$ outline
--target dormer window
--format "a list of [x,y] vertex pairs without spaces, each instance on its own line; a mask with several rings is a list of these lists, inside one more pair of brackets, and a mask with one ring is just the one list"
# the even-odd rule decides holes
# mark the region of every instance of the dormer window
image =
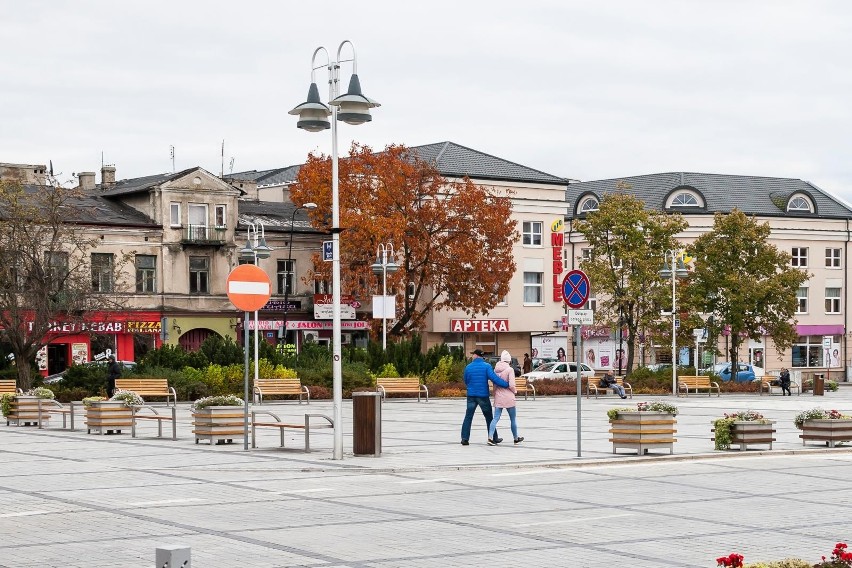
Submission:
[[579,209],[579,213],[584,214],[596,211],[599,209],[599,203],[597,199],[593,197],[588,197],[583,200],[580,205]]
[[813,209],[809,199],[804,196],[800,195],[795,195],[788,201],[787,208],[787,212],[801,212],[812,213]]
[[684,192],[676,195],[672,202],[672,207],[698,207],[699,205],[698,201],[695,196],[689,193]]
[[694,188],[686,186],[681,186],[673,189],[666,197],[665,204],[665,209],[703,209],[705,206],[705,200],[702,194]]

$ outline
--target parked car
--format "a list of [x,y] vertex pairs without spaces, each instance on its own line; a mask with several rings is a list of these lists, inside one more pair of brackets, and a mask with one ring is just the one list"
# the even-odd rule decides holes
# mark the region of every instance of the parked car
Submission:
[[[64,370],[64,371],[50,375],[44,378],[43,383],[46,384],[54,384],[62,381],[68,369]],[[80,364],[80,366],[91,367],[102,367],[104,370],[104,377],[106,377],[106,369],[108,362],[106,361],[91,361]],[[124,370],[131,370],[136,367],[136,363],[132,361],[118,361]]]
[[[754,366],[746,363],[737,363],[737,368],[735,382],[748,382],[764,376],[765,372],[763,368]],[[732,380],[731,363],[726,362],[715,364],[711,371],[717,375],[725,382]]]
[[531,370],[537,370],[541,366],[548,363],[557,362],[557,358],[531,358]]
[[[532,382],[543,379],[575,379],[577,372],[577,362],[552,362],[547,363],[532,371],[523,375],[528,381]],[[595,376],[595,371],[583,363],[581,371],[582,378],[591,378]]]

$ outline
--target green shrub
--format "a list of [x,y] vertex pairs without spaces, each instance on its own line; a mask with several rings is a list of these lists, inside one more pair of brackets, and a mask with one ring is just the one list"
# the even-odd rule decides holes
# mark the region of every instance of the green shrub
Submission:
[[459,381],[463,378],[464,362],[460,361],[449,354],[440,358],[437,365],[427,373],[425,382],[431,384],[435,384],[453,382]]
[[61,383],[61,388],[66,389],[84,389],[91,394],[105,393],[106,386],[107,364],[72,365],[65,373]]
[[399,372],[393,363],[386,363],[380,368],[376,374],[376,377],[381,378],[387,378],[400,377]]

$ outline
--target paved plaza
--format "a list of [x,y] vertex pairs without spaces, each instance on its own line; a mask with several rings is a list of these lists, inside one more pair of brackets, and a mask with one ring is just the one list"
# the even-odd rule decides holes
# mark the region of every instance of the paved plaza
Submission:
[[[135,440],[129,434],[102,436],[60,429],[61,418],[49,429],[0,425],[0,567],[151,567],[156,547],[171,545],[191,546],[193,567],[309,567],[578,566],[682,567],[715,566],[715,557],[737,551],[753,562],[797,555],[815,562],[839,540],[852,539],[852,452],[846,447],[803,446],[791,421],[798,411],[816,406],[852,413],[852,387],[822,397],[737,395],[680,397],[675,455],[661,452],[642,457],[625,449],[614,455],[608,440],[606,409],[664,397],[582,399],[582,457],[577,456],[575,396],[519,400],[518,416],[524,443],[487,447],[484,420],[476,416],[470,447],[458,444],[464,399],[435,399],[428,403],[393,398],[382,405],[383,450],[382,457],[353,457],[351,401],[344,401],[344,460],[331,460],[332,431],[319,429],[311,436],[312,453],[303,454],[301,432],[288,431],[287,450],[278,449],[277,431],[258,431],[258,449],[244,451],[241,438],[228,445],[194,444],[188,404],[179,404],[178,441],[156,438],[156,424],[141,424]],[[714,452],[709,423],[727,411],[754,409],[777,421],[774,449]],[[332,415],[330,401],[314,401],[308,406],[291,402],[263,405],[293,422],[307,411]],[[510,443],[508,419],[504,414],[499,433]]]

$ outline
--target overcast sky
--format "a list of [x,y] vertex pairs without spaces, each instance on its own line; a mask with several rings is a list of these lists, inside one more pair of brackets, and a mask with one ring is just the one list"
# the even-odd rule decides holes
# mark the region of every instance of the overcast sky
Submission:
[[[0,0],[0,162],[49,163],[68,180],[73,172],[100,170],[101,159],[116,166],[119,179],[172,171],[170,146],[174,146],[177,170],[198,165],[218,174],[221,168],[221,143],[225,141],[225,171],[263,169],[302,163],[310,150],[331,152],[331,134],[298,131],[289,110],[306,99],[313,49],[325,45],[334,56],[342,40],[353,41],[363,92],[381,103],[369,125],[340,127],[341,155],[353,139],[379,149],[390,143],[414,145],[450,141],[556,175],[586,180],[675,171],[801,178],[852,202],[852,108],[852,2],[842,1],[514,1],[401,1],[321,2],[174,0],[119,1]],[[316,73],[323,99],[327,98],[327,71]],[[350,69],[344,65],[344,91]]]

